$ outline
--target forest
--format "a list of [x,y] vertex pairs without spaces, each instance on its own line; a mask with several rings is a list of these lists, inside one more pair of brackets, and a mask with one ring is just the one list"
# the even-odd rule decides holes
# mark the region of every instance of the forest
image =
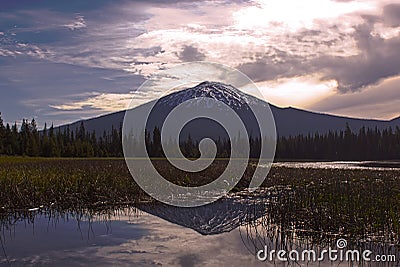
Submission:
[[[12,125],[4,124],[0,114],[0,155],[42,157],[123,157],[122,142],[122,128],[114,128],[108,132],[99,133],[86,131],[83,121],[77,129],[71,129],[67,126],[60,130],[52,125],[48,128],[46,124],[42,130],[38,129],[35,119],[29,121],[23,118],[20,128],[16,123]],[[291,136],[287,137],[279,137],[276,150],[276,160],[306,159],[313,160],[393,160],[400,159],[400,128],[393,129],[389,128],[383,130],[367,128],[362,128],[357,132],[353,132],[349,125],[344,125],[342,131],[333,131],[328,133]],[[160,129],[154,128],[152,132],[146,132],[146,145],[149,156],[154,157],[164,157],[161,146]],[[179,144],[184,155],[189,158],[199,158],[198,142],[189,138]],[[215,140],[217,148],[217,158],[228,158],[230,154],[230,140]],[[259,138],[251,137],[249,141],[250,145],[250,158],[258,158],[261,142]]]

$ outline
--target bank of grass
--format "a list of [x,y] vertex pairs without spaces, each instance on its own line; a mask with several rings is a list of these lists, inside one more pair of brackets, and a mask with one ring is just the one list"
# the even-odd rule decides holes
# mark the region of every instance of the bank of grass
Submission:
[[38,207],[51,207],[57,209],[72,209],[89,208],[97,206],[111,206],[123,203],[134,203],[140,200],[144,200],[145,196],[134,182],[130,175],[123,159],[61,159],[27,158],[21,157],[11,158],[9,157],[0,159],[0,208],[8,211],[30,209]]
[[[125,204],[136,205],[141,202],[154,201],[145,194],[135,182],[130,173],[123,158],[44,158],[22,157],[0,157],[0,212],[8,212],[33,209],[40,207],[61,210],[90,209],[98,207],[110,208]],[[165,159],[152,159],[156,168],[172,182],[184,186],[195,186],[206,183],[212,180],[215,174],[222,173],[226,165],[227,160],[219,160],[213,164],[211,169],[189,177],[185,172],[172,169]]]
[[64,157],[39,157],[17,156],[0,156],[0,164],[7,163],[11,164],[18,163],[29,163],[50,162],[67,162],[71,161],[75,162],[80,161],[122,161],[125,159],[117,157],[98,158],[90,158],[84,157],[80,158],[76,157],[72,158]]

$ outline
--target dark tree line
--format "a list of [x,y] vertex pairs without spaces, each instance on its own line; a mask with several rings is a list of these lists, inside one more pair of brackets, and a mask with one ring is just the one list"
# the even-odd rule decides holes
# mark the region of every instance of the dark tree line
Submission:
[[119,157],[123,156],[122,152],[121,135],[121,129],[117,129],[113,128],[111,132],[105,132],[98,138],[95,132],[90,132],[86,131],[83,122],[77,129],[70,129],[68,126],[61,130],[59,128],[55,129],[52,124],[48,129],[46,123],[43,129],[39,132],[35,119],[29,121],[23,118],[21,126],[18,128],[16,123],[11,126],[8,124],[4,125],[0,112],[0,155],[40,156],[45,157]]
[[[49,128],[45,125],[41,131],[38,130],[35,120],[28,121],[24,119],[19,129],[16,123],[12,125],[4,124],[0,114],[0,155],[40,156],[45,157],[123,157],[122,142],[122,129],[113,128],[108,132],[103,132],[99,137],[95,131],[90,132],[86,130],[83,123],[77,129],[71,129],[67,126],[60,130],[60,128],[55,129],[52,124]],[[276,159],[304,159],[327,160],[383,160],[400,159],[400,127],[379,130],[379,129],[362,128],[357,132],[353,132],[347,124],[345,130],[332,132],[324,134],[302,135],[278,138],[276,154]],[[157,127],[151,132],[145,131],[145,141],[148,154],[152,157],[165,157],[161,145],[161,132]],[[198,142],[189,137],[186,141],[181,142],[179,146],[184,156],[191,158],[196,158],[200,156]],[[224,158],[230,157],[230,150],[231,144],[229,140],[219,139],[215,141],[217,149],[217,157]],[[250,137],[250,157],[257,158],[262,144],[260,138]],[[240,142],[239,139],[232,142]],[[133,145],[138,141],[132,141]]]
[[363,127],[357,132],[353,132],[347,124],[345,130],[341,131],[331,132],[324,134],[304,135],[300,135],[292,137],[281,137],[278,143],[276,157],[283,159],[306,159],[329,160],[396,160],[400,159],[400,128],[396,127],[395,129],[389,128],[381,130],[377,128],[372,129]]

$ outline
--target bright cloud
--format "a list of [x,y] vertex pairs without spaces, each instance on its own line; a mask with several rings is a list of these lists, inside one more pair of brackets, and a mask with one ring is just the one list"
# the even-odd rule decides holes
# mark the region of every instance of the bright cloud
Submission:
[[257,83],[257,85],[261,91],[265,99],[270,103],[283,107],[291,106],[301,108],[309,107],[316,102],[327,97],[334,95],[337,88],[337,83],[335,80],[321,81],[318,77],[310,76],[304,76],[287,79],[281,79],[271,82],[265,82]]
[[343,2],[328,0],[304,0],[300,1],[284,0],[255,0],[255,5],[241,9],[233,14],[235,21],[235,27],[246,30],[276,28],[280,30],[296,31],[302,28],[313,28],[317,20],[328,20],[335,19],[344,15],[355,12],[366,12],[376,9],[376,3],[372,2],[361,2],[355,1]]
[[399,117],[400,95],[399,85],[400,83],[400,76],[386,79],[375,85],[370,86],[364,90],[345,94],[336,94],[330,95],[323,99],[309,106],[310,109],[347,116],[354,116],[364,118],[387,119],[391,119]]
[[72,22],[64,25],[66,27],[71,30],[75,30],[79,29],[86,28],[86,22],[83,16],[79,15],[77,15],[75,19],[76,20]]
[[132,94],[125,94],[105,93],[100,94],[86,99],[87,100],[78,101],[64,104],[56,105],[50,105],[50,107],[61,110],[69,111],[82,109],[86,107],[97,109],[104,111],[109,111],[109,112],[122,110],[126,109],[126,108],[132,99]]

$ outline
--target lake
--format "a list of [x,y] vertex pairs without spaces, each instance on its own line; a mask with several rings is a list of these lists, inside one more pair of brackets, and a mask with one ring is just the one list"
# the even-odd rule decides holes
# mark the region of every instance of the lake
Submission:
[[96,266],[124,265],[131,266],[212,266],[237,265],[256,266],[260,263],[246,248],[241,236],[239,226],[243,221],[265,214],[260,210],[254,214],[252,209],[257,208],[254,204],[255,198],[249,198],[244,201],[239,197],[233,197],[205,207],[193,208],[177,208],[165,205],[144,205],[141,210],[135,208],[113,211],[109,214],[98,215],[93,217],[85,216],[78,218],[72,215],[68,217],[60,217],[55,213],[52,218],[37,211],[33,216],[34,222],[27,220],[18,221],[8,229],[3,229],[3,247],[8,259],[2,258],[0,263],[6,267],[10,262],[13,266],[24,265],[46,265],[67,266],[76,265],[85,266],[89,265]]
[[[355,221],[348,211],[356,212],[356,219],[364,216],[364,210],[356,211],[351,209],[352,200],[343,204],[346,208],[334,215],[322,212],[331,205],[325,200],[321,202],[326,204],[305,209],[295,203],[308,203],[309,191],[303,196],[301,191],[296,191],[290,185],[280,186],[276,185],[259,190],[253,194],[249,194],[245,191],[234,193],[212,204],[196,208],[178,208],[158,203],[144,204],[137,207],[127,207],[116,209],[103,210],[93,213],[83,211],[79,213],[66,211],[61,213],[43,208],[35,208],[2,224],[0,259],[0,266],[170,266],[284,266],[288,264],[279,260],[262,262],[256,258],[256,253],[262,248],[293,250],[315,249],[319,253],[323,248],[336,247],[338,238],[347,239],[349,249],[370,250],[375,254],[400,256],[398,251],[397,224],[383,222],[381,228],[380,218],[364,219],[358,222],[358,228],[346,227]],[[275,168],[294,169],[309,169],[313,177],[315,169],[335,171],[340,170],[359,170],[385,173],[385,169],[394,170],[398,167],[384,163],[346,162],[286,162],[273,164]],[[318,263],[311,261],[307,265],[314,266],[328,266],[332,264],[327,258]],[[338,224],[327,225],[328,220],[339,220]],[[347,267],[348,262],[333,262]],[[344,190],[337,188],[333,191],[334,195]],[[378,229],[366,230],[373,225],[377,225]],[[378,266],[378,262],[371,262],[370,266]],[[396,266],[395,261],[384,265]],[[386,213],[387,206],[383,204],[385,210],[378,214]],[[306,266],[307,262],[298,262]],[[309,184],[300,187],[308,188]],[[336,188],[330,184],[329,188]]]

